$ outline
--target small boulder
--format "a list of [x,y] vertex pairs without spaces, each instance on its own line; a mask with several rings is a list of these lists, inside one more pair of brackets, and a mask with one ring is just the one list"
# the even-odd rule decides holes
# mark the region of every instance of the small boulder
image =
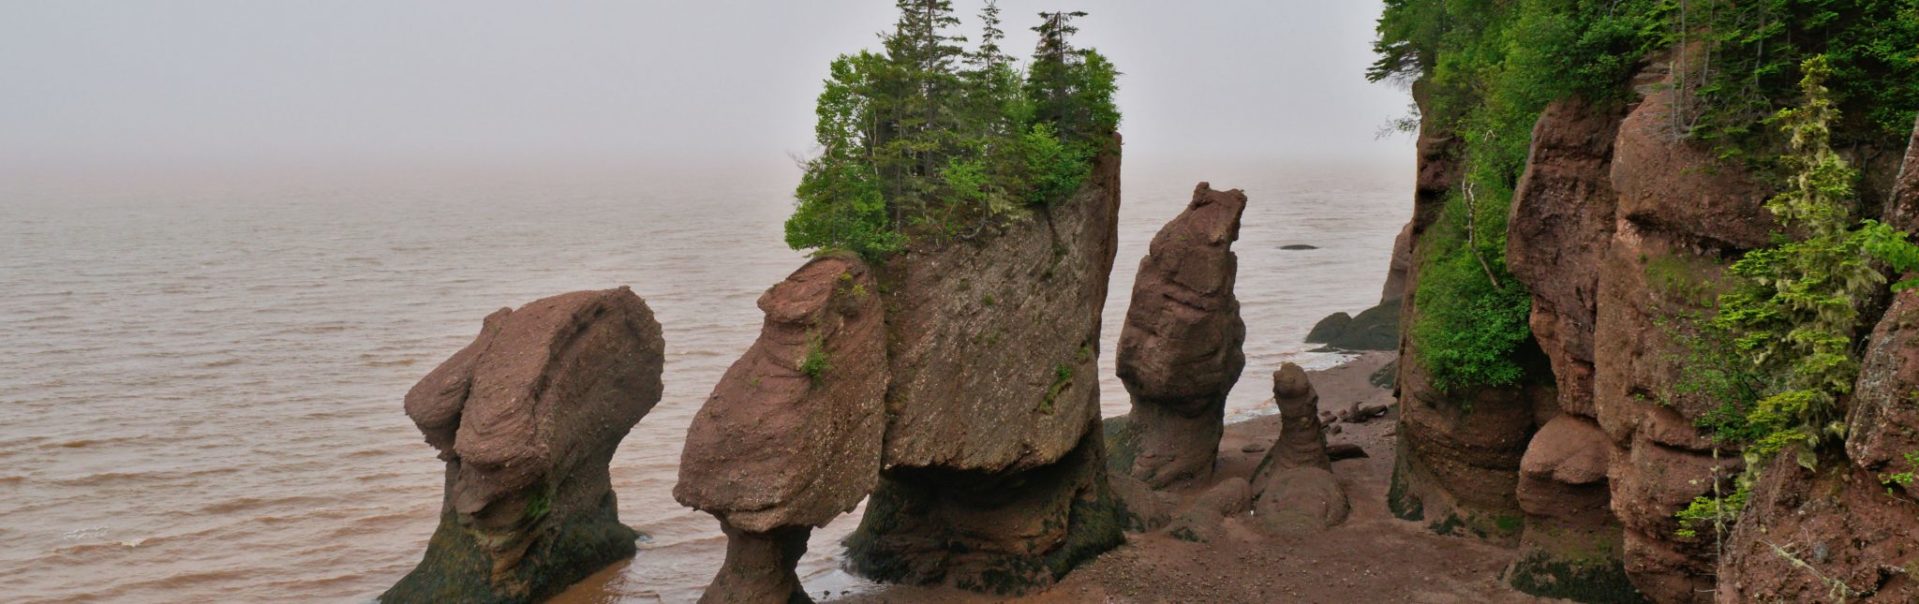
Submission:
[[1243,514],[1252,509],[1253,494],[1249,483],[1245,478],[1233,477],[1222,481],[1203,492],[1173,520],[1168,529],[1170,535],[1183,540],[1199,542],[1210,542],[1221,535],[1224,519]]
[[1328,456],[1331,461],[1340,461],[1350,459],[1366,458],[1370,456],[1366,452],[1360,445],[1349,443],[1330,444],[1327,449]]
[[1262,527],[1277,534],[1286,534],[1318,531],[1344,523],[1350,513],[1350,504],[1344,489],[1330,471],[1318,467],[1304,466],[1280,470],[1269,476],[1261,494],[1254,504],[1254,514]]

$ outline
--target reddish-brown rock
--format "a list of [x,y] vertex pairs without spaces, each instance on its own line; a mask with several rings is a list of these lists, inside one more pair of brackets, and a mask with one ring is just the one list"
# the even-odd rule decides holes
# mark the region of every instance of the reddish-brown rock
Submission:
[[[1521,511],[1516,494],[1521,460],[1537,424],[1536,407],[1550,402],[1554,396],[1551,387],[1534,384],[1505,388],[1472,388],[1450,393],[1433,387],[1422,364],[1412,359],[1400,363],[1400,391],[1397,457],[1388,503],[1395,514],[1403,519],[1424,521],[1440,532],[1462,531],[1496,543],[1514,543],[1519,535]],[[1406,350],[1418,353],[1409,341]]]
[[1255,516],[1265,530],[1278,534],[1310,533],[1343,524],[1350,513],[1350,503],[1347,493],[1331,471],[1321,468],[1305,466],[1274,471],[1268,477],[1253,505]]
[[1117,351],[1117,373],[1131,395],[1137,454],[1130,474],[1157,488],[1211,476],[1223,427],[1224,403],[1246,362],[1241,349],[1246,333],[1234,293],[1237,259],[1230,246],[1236,241],[1247,198],[1241,190],[1213,191],[1207,183],[1199,183],[1187,208],[1157,233],[1140,265]]
[[1318,414],[1319,398],[1306,372],[1296,364],[1286,363],[1274,372],[1274,397],[1281,414],[1281,434],[1255,470],[1252,484],[1256,498],[1253,508],[1260,525],[1275,533],[1311,532],[1343,523],[1350,509],[1347,493],[1330,471],[1331,463],[1324,430]]
[[1549,418],[1525,450],[1516,492],[1527,523],[1520,539],[1521,553],[1505,578],[1527,593],[1598,601],[1635,601],[1639,596],[1624,575],[1622,530],[1611,514],[1607,476],[1612,445],[1594,419],[1594,350],[1601,272],[1616,229],[1616,195],[1611,182],[1614,145],[1627,107],[1595,104],[1576,97],[1549,104],[1534,127],[1529,161],[1516,190],[1508,230],[1507,267],[1532,295],[1530,325],[1536,342],[1550,360],[1557,392],[1557,404],[1543,413]]
[[[1428,379],[1415,342],[1403,335],[1418,321],[1418,287],[1423,235],[1436,220],[1461,178],[1463,142],[1453,133],[1436,127],[1432,112],[1425,112],[1417,148],[1418,176],[1415,187],[1413,217],[1408,228],[1412,261],[1407,272],[1400,321],[1402,337],[1395,389],[1399,399],[1398,455],[1388,504],[1400,518],[1427,521],[1436,529],[1450,531],[1459,526],[1502,542],[1516,537],[1516,527],[1507,528],[1508,520],[1520,515],[1513,491],[1526,440],[1537,425],[1534,410],[1552,389],[1531,387],[1440,392]],[[1425,106],[1427,84],[1422,81],[1414,84],[1414,98]]]
[[[884,318],[874,278],[856,256],[836,254],[814,259],[758,299],[766,316],[759,339],[729,368],[689,427],[674,496],[680,503],[716,515],[731,540],[725,562],[703,602],[785,601],[800,585],[792,565],[798,557],[783,555],[796,545],[803,551],[807,532],[854,508],[871,490],[878,479],[884,426],[883,401],[887,383]],[[776,568],[760,568],[767,563],[786,564]]]
[[1601,270],[1594,338],[1594,415],[1613,445],[1609,473],[1612,509],[1623,527],[1627,574],[1644,595],[1659,602],[1695,602],[1710,599],[1714,561],[1710,539],[1681,539],[1675,513],[1737,471],[1737,452],[1723,452],[1715,459],[1712,442],[1695,427],[1695,421],[1720,402],[1675,388],[1691,352],[1678,334],[1687,330],[1684,319],[1713,308],[1726,257],[1767,242],[1774,223],[1761,207],[1767,194],[1737,167],[1717,162],[1711,153],[1682,140],[1675,132],[1669,71],[1651,70],[1642,78],[1644,98],[1620,125],[1611,174],[1620,213]]
[[722,523],[722,530],[727,538],[725,562],[699,600],[702,604],[796,604],[813,602],[793,570],[806,551],[811,528],[802,526],[787,526],[768,532],[750,532]]
[[886,398],[887,424],[880,483],[869,500],[862,524],[847,540],[849,568],[863,576],[887,582],[952,585],[977,591],[1016,593],[1052,583],[1081,562],[1122,542],[1124,521],[1107,484],[1098,403],[1097,354],[1102,313],[1117,243],[1120,160],[1116,150],[1100,157],[1082,188],[1067,199],[969,239],[941,241],[929,238],[892,257],[881,272],[881,299],[886,308],[890,381]]
[[[1895,475],[1919,472],[1919,291],[1909,290],[1897,294],[1871,333],[1847,417],[1846,453],[1855,466],[1874,475]],[[1888,223],[1907,232],[1919,229],[1919,124],[1916,128],[1896,182],[1888,209]],[[1919,483],[1896,485],[1908,496],[1919,500]],[[1919,276],[1910,274],[1901,277],[1908,279]]]
[[1715,599],[1720,604],[1755,602],[1868,602],[1903,603],[1919,602],[1919,579],[1912,576],[1919,563],[1919,504],[1909,498],[1890,496],[1877,475],[1846,464],[1844,459],[1828,458],[1815,471],[1800,466],[1794,453],[1781,454],[1765,467],[1732,534],[1719,567]]
[[478,339],[425,377],[407,396],[405,410],[448,464],[441,522],[420,565],[380,598],[387,602],[529,602],[544,599],[605,566],[634,554],[636,533],[619,522],[607,466],[622,437],[660,400],[663,345],[660,327],[643,301],[625,287],[613,290],[572,293],[539,300],[513,311],[502,310],[488,317]]
[[1305,370],[1289,361],[1273,373],[1273,393],[1281,418],[1281,433],[1276,442],[1267,452],[1256,473],[1255,486],[1265,485],[1264,475],[1272,471],[1300,467],[1331,468],[1325,432],[1318,413],[1319,398]]
[[1410,222],[1402,228],[1395,240],[1387,278],[1383,286],[1380,302],[1384,304],[1402,301],[1405,295],[1408,277],[1413,265],[1413,226]]
[[1533,294],[1531,325],[1536,340],[1551,361],[1562,411],[1592,417],[1593,330],[1597,306],[1599,269],[1613,235],[1616,199],[1610,180],[1613,145],[1624,111],[1572,99],[1549,104],[1536,124],[1528,164],[1515,193],[1508,229],[1507,269]]

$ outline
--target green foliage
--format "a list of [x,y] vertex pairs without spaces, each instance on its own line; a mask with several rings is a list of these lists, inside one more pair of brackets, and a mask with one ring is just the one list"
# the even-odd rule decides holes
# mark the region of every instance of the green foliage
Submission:
[[1536,94],[1552,97],[1575,93],[1595,100],[1618,99],[1629,93],[1622,85],[1641,61],[1655,51],[1684,47],[1693,50],[1676,60],[1681,110],[1674,114],[1675,127],[1730,157],[1740,157],[1764,165],[1779,145],[1764,119],[1797,102],[1801,63],[1814,56],[1827,56],[1834,75],[1833,100],[1850,118],[1836,126],[1838,145],[1871,144],[1894,149],[1904,140],[1919,104],[1919,0],[1388,0],[1378,26],[1377,60],[1367,74],[1374,80],[1423,78],[1433,93],[1426,109],[1450,121],[1474,108],[1492,67],[1503,64],[1521,66],[1515,76]]
[[1831,102],[1849,117],[1834,123],[1836,144],[1903,145],[1919,106],[1919,3],[1914,0],[1693,0],[1668,13],[1675,22],[1674,42],[1703,44],[1702,53],[1687,62],[1688,71],[1704,73],[1694,76],[1693,135],[1719,148],[1724,155],[1765,162],[1779,145],[1775,130],[1762,126],[1766,118],[1800,100],[1796,84],[1805,74],[1801,68],[1809,58],[1820,57],[1831,71]]
[[787,221],[787,243],[796,249],[849,250],[873,260],[903,248],[909,241],[975,236],[989,225],[1029,207],[1044,207],[1062,200],[1083,183],[1099,153],[1108,151],[1120,116],[1113,101],[1118,73],[1098,52],[1070,47],[1071,19],[1084,13],[1043,13],[1042,44],[1024,74],[1003,50],[998,7],[989,1],[981,12],[982,32],[978,46],[967,50],[964,38],[947,33],[958,24],[949,0],[899,0],[900,17],[893,32],[883,37],[883,51],[840,56],[833,64],[816,106],[819,153],[806,163],[793,216]]
[[1885,291],[1884,262],[1893,261],[1895,270],[1919,269],[1919,251],[1901,234],[1874,220],[1854,228],[1851,216],[1857,172],[1831,148],[1831,125],[1839,116],[1824,81],[1832,72],[1824,56],[1809,59],[1803,68],[1804,105],[1782,111],[1773,119],[1791,142],[1780,163],[1792,170],[1787,189],[1770,199],[1765,206],[1793,236],[1769,248],[1751,251],[1731,267],[1740,287],[1720,297],[1719,325],[1737,335],[1733,347],[1761,372],[1780,377],[1746,415],[1756,436],[1746,451],[1751,458],[1764,458],[1796,444],[1815,450],[1826,436],[1843,435],[1839,399],[1849,393],[1858,373],[1858,357],[1854,343],[1862,326],[1861,309]]
[[[1468,203],[1457,198],[1448,203],[1439,223],[1429,230],[1425,243],[1429,260],[1422,269],[1415,294],[1420,311],[1410,333],[1417,344],[1418,355],[1436,387],[1442,390],[1479,386],[1504,386],[1518,383],[1524,376],[1524,368],[1515,359],[1518,348],[1531,337],[1528,321],[1532,296],[1503,271],[1505,213],[1502,209],[1493,216],[1474,216],[1476,225],[1467,225]],[[1477,242],[1469,241],[1464,232],[1470,228],[1477,230]],[[1503,280],[1496,285],[1488,275],[1488,267]]]
[[[1874,143],[1889,149],[1903,141],[1919,103],[1919,0],[1386,0],[1375,44],[1377,59],[1367,74],[1372,80],[1418,81],[1425,129],[1458,138],[1465,173],[1436,234],[1478,243],[1426,246],[1418,303],[1422,320],[1413,333],[1423,363],[1445,382],[1458,386],[1510,383],[1518,366],[1509,359],[1525,323],[1506,320],[1522,307],[1502,269],[1503,233],[1458,221],[1451,207],[1476,196],[1478,218],[1503,217],[1528,157],[1531,130],[1544,106],[1554,100],[1576,95],[1600,104],[1630,100],[1629,77],[1653,53],[1680,45],[1695,49],[1678,60],[1680,106],[1674,126],[1730,155],[1772,163],[1772,152],[1753,159],[1749,149],[1778,147],[1765,119],[1801,96],[1792,83],[1804,73],[1799,61],[1822,53],[1835,78],[1829,108],[1859,117],[1834,123],[1833,140],[1841,144]],[[1879,224],[1851,231],[1846,246],[1874,246],[1874,257],[1892,259],[1904,241]],[[1771,407],[1786,416],[1827,406],[1820,396],[1797,396],[1776,400]],[[1838,373],[1846,364],[1828,356],[1813,360]],[[1828,173],[1813,176],[1823,188],[1846,174]],[[1495,325],[1479,325],[1471,316],[1487,312]]]
[[1732,522],[1744,508],[1750,496],[1750,483],[1743,483],[1732,493],[1723,497],[1703,497],[1697,498],[1675,515],[1682,528],[1676,533],[1679,537],[1691,539],[1699,536],[1699,530],[1703,528],[1711,528],[1715,534],[1723,536],[1728,534]]
[[[1744,390],[1723,392],[1723,406],[1702,417],[1701,424],[1714,432],[1715,441],[1742,448],[1747,469],[1733,495],[1700,497],[1678,515],[1688,536],[1708,517],[1718,523],[1742,509],[1756,471],[1767,460],[1789,449],[1799,451],[1799,463],[1811,467],[1819,448],[1844,435],[1842,398],[1850,394],[1859,372],[1857,339],[1863,326],[1862,310],[1886,290],[1884,269],[1907,273],[1919,268],[1919,247],[1910,242],[1908,235],[1876,221],[1853,222],[1855,170],[1833,150],[1831,125],[1840,117],[1825,80],[1833,73],[1825,56],[1809,58],[1801,68],[1803,105],[1778,112],[1773,119],[1790,143],[1779,163],[1791,171],[1784,190],[1767,201],[1766,207],[1787,231],[1774,246],[1749,252],[1731,267],[1736,288],[1720,296],[1718,313],[1703,331],[1717,336],[1744,366],[1736,370],[1766,378],[1746,380]],[[1700,368],[1690,366],[1683,375],[1696,376]]]
[[1889,487],[1893,486],[1910,487],[1919,481],[1919,460],[1919,450],[1904,455],[1904,460],[1911,469],[1907,471],[1888,474],[1881,477],[1882,483]]
[[1059,395],[1072,385],[1074,374],[1074,368],[1066,363],[1056,364],[1054,371],[1054,380],[1049,386],[1038,410],[1045,414],[1051,414],[1055,407],[1055,403]]
[[824,348],[823,340],[818,334],[810,334],[805,351],[798,363],[799,370],[816,384],[830,368],[831,369],[828,355]]
[[1076,147],[1061,140],[1048,123],[1037,123],[1020,139],[1019,148],[1026,170],[1028,190],[1027,203],[1036,206],[1049,206],[1063,199],[1079,188],[1090,171],[1090,158],[1086,154],[1087,149]]
[[1441,218],[1421,243],[1423,262],[1416,300],[1419,319],[1411,328],[1419,359],[1441,388],[1514,385],[1526,373],[1517,356],[1530,333],[1527,319],[1531,296],[1505,271],[1505,219],[1530,150],[1530,134],[1542,110],[1553,100],[1576,94],[1597,102],[1623,102],[1626,82],[1644,54],[1658,43],[1655,0],[1387,0],[1374,46],[1379,58],[1367,74],[1372,80],[1419,80],[1424,127],[1460,139],[1464,173]]

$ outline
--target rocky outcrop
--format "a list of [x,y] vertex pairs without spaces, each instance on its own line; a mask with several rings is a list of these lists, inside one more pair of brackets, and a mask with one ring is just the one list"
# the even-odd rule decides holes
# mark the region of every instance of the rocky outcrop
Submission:
[[859,528],[847,540],[849,565],[856,573],[882,581],[921,584],[948,584],[977,591],[1016,593],[1053,582],[1080,562],[1122,542],[1122,520],[1107,484],[1098,408],[1097,352],[1102,312],[1117,242],[1120,161],[1116,152],[1101,157],[1082,189],[1066,200],[976,239],[927,244],[895,255],[880,272],[881,300],[887,315],[889,383],[882,475]]
[[[1919,395],[1919,326],[1919,291],[1909,290],[1897,294],[1871,333],[1846,420],[1848,431],[1845,443],[1846,456],[1861,470],[1878,475],[1919,474]],[[1917,124],[1888,205],[1887,223],[1906,232],[1919,232],[1919,126]],[[1919,480],[1893,484],[1907,496],[1919,500]],[[1919,276],[1908,274],[1900,277],[1908,279]]]
[[1404,299],[1409,274],[1412,270],[1413,258],[1412,244],[1413,240],[1413,225],[1409,222],[1402,229],[1395,239],[1387,278],[1383,286],[1380,300],[1381,304],[1396,303]]
[[[1400,402],[1396,466],[1388,494],[1388,505],[1399,518],[1426,522],[1435,531],[1448,534],[1469,534],[1495,543],[1514,544],[1524,523],[1516,493],[1520,463],[1537,423],[1536,408],[1555,396],[1549,386],[1533,384],[1507,388],[1477,388],[1448,393],[1433,386],[1422,363],[1411,360],[1400,363]],[[1404,348],[1416,355],[1416,346],[1408,340]]]
[[[1911,477],[1919,468],[1919,406],[1913,393],[1919,392],[1919,329],[1919,295],[1911,290],[1898,293],[1870,333],[1847,414],[1845,445],[1816,456],[1797,451],[1782,453],[1765,466],[1732,533],[1718,567],[1717,602],[1782,601],[1915,602],[1919,594],[1919,486]],[[1887,223],[1909,232],[1919,225],[1919,129],[1917,125],[1885,207]],[[1811,468],[1800,463],[1802,457],[1818,458]]]
[[1222,433],[1225,401],[1246,362],[1241,348],[1246,332],[1234,293],[1237,259],[1230,246],[1236,241],[1247,198],[1241,190],[1216,191],[1202,181],[1185,210],[1157,232],[1139,269],[1117,351],[1117,373],[1131,397],[1135,456],[1129,474],[1157,488],[1191,480],[1205,480],[1212,475]]
[[645,303],[625,287],[614,290],[579,292],[547,298],[488,316],[477,339],[430,373],[406,395],[405,410],[446,463],[446,483],[441,520],[421,564],[380,597],[383,602],[532,602],[545,599],[584,577],[635,552],[636,533],[619,522],[607,466],[622,437],[661,399],[662,331]]
[[1542,596],[1566,598],[1582,602],[1641,602],[1643,598],[1625,575],[1622,529],[1612,515],[1607,477],[1611,447],[1604,433],[1592,419],[1564,412],[1546,423],[1530,443],[1521,464],[1520,479],[1516,492],[1525,520],[1519,555],[1506,573],[1507,581],[1524,592]]
[[690,425],[673,496],[682,504],[716,515],[729,539],[728,556],[702,602],[762,602],[807,600],[793,569],[811,530],[852,509],[871,491],[878,478],[884,432],[883,400],[887,384],[884,318],[874,277],[858,257],[837,254],[814,259],[762,295],[758,303],[766,316],[759,339],[729,368]]
[[1715,600],[1721,604],[1752,602],[1869,602],[1906,603],[1919,601],[1919,579],[1912,575],[1919,566],[1919,515],[1914,500],[1889,495],[1880,477],[1851,465],[1844,459],[1829,456],[1816,470],[1802,467],[1791,452],[1777,456],[1763,471],[1731,536],[1720,564]]
[[1244,514],[1251,509],[1254,494],[1248,481],[1244,478],[1235,476],[1220,481],[1197,496],[1170,524],[1167,533],[1175,538],[1192,542],[1212,542],[1223,533],[1226,519]]
[[1360,312],[1356,317],[1343,312],[1337,312],[1322,319],[1314,325],[1305,338],[1306,343],[1322,344],[1331,349],[1352,351],[1373,350],[1394,350],[1399,343],[1399,329],[1400,301],[1395,299],[1386,301]]
[[[1551,388],[1538,386],[1442,392],[1431,383],[1421,362],[1416,343],[1403,332],[1419,318],[1417,294],[1424,234],[1437,220],[1448,196],[1457,185],[1462,169],[1460,140],[1452,133],[1436,127],[1430,112],[1424,114],[1417,150],[1418,169],[1413,217],[1405,231],[1411,257],[1407,272],[1399,323],[1402,327],[1396,389],[1400,403],[1396,465],[1389,494],[1389,508],[1402,519],[1425,521],[1440,532],[1468,532],[1506,543],[1516,539],[1521,514],[1514,494],[1520,461],[1527,441],[1537,424],[1535,408],[1552,396]],[[1414,83],[1414,99],[1424,104],[1426,83]]]
[[1409,222],[1396,237],[1388,272],[1379,303],[1354,315],[1340,311],[1323,318],[1310,329],[1305,339],[1306,343],[1323,344],[1332,349],[1353,351],[1368,350],[1395,350],[1399,347],[1402,303],[1406,295],[1413,262],[1413,224]]
[[1593,337],[1593,414],[1612,446],[1608,471],[1613,511],[1623,527],[1626,570],[1634,586],[1657,602],[1705,601],[1711,592],[1713,568],[1711,539],[1682,539],[1675,513],[1737,471],[1735,452],[1714,452],[1713,444],[1694,423],[1719,402],[1675,386],[1692,351],[1684,339],[1684,317],[1699,316],[1713,307],[1726,258],[1767,242],[1773,223],[1761,207],[1767,192],[1739,169],[1717,161],[1711,153],[1682,140],[1674,128],[1673,87],[1665,70],[1651,70],[1641,77],[1643,99],[1620,124],[1610,173],[1618,210],[1612,237],[1599,272],[1599,287]]
[[[1267,452],[1255,476],[1261,476],[1272,470],[1308,467],[1330,469],[1331,463],[1327,451],[1327,441],[1319,415],[1319,397],[1304,369],[1294,363],[1286,363],[1273,373],[1273,393],[1281,418],[1281,433],[1277,441]],[[1256,479],[1256,483],[1264,483],[1263,479]]]
[[1634,602],[1641,598],[1624,576],[1622,530],[1611,514],[1607,473],[1612,446],[1596,422],[1594,404],[1594,340],[1601,272],[1615,232],[1617,197],[1611,181],[1614,144],[1626,107],[1593,104],[1576,97],[1549,104],[1534,127],[1529,162],[1517,188],[1509,222],[1507,257],[1509,271],[1532,292],[1531,327],[1535,339],[1550,361],[1557,392],[1556,408],[1526,448],[1516,492],[1526,519],[1518,562],[1506,573],[1509,581],[1524,592],[1591,602]]
[[1592,418],[1593,335],[1598,303],[1599,270],[1614,233],[1616,195],[1610,183],[1614,144],[1624,109],[1600,106],[1575,98],[1550,104],[1535,125],[1529,161],[1515,193],[1508,229],[1507,261],[1509,272],[1533,293],[1531,324],[1536,341],[1551,361],[1560,411]]
[[1256,497],[1253,507],[1260,524],[1269,531],[1283,534],[1315,531],[1344,523],[1351,508],[1347,495],[1332,473],[1325,435],[1318,413],[1319,398],[1304,370],[1294,363],[1286,363],[1273,374],[1275,400],[1281,413],[1281,434],[1254,472]]

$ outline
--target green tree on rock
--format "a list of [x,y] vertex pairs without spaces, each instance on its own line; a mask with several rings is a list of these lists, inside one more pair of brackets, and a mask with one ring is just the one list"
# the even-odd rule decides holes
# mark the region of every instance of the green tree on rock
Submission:
[[892,32],[882,36],[882,51],[844,55],[835,61],[818,99],[816,135],[820,150],[807,164],[796,194],[798,205],[786,225],[787,244],[797,249],[847,249],[875,260],[915,242],[977,237],[996,221],[1017,218],[1027,208],[1056,204],[1080,188],[1099,153],[1108,151],[1120,116],[1113,99],[1118,73],[1110,62],[1092,50],[1072,49],[1070,19],[1085,13],[1059,13],[1041,28],[1045,34],[1030,72],[1023,72],[1004,51],[999,7],[989,0],[980,13],[983,28],[978,47],[966,49],[966,38],[950,33],[958,23],[949,0],[898,0],[900,16]]

